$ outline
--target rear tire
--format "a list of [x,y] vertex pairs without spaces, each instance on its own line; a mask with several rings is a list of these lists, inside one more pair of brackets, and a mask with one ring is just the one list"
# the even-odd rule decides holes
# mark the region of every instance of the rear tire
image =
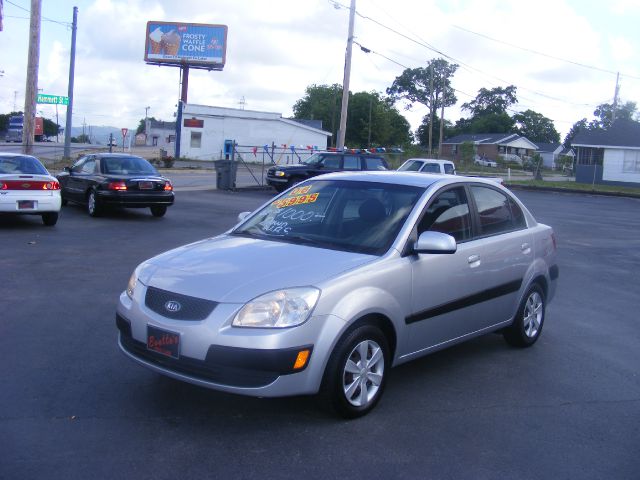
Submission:
[[503,331],[503,335],[508,344],[515,347],[523,348],[532,346],[537,340],[541,334],[544,322],[545,312],[545,304],[544,293],[542,289],[538,284],[534,284],[529,288],[520,305],[514,321],[512,325]]
[[150,207],[151,212],[154,217],[161,217],[165,215],[167,210],[167,206],[154,206]]
[[53,226],[57,223],[58,217],[59,216],[58,212],[48,212],[42,214],[42,221],[45,226]]
[[92,189],[89,193],[87,199],[87,208],[88,214],[92,217],[96,217],[100,216],[102,212],[102,208],[98,202],[96,192]]
[[339,342],[332,353],[326,368],[320,394],[323,403],[345,418],[357,418],[370,412],[377,404],[383,393],[386,382],[386,371],[390,364],[388,342],[380,329],[371,325],[363,325],[348,333]]

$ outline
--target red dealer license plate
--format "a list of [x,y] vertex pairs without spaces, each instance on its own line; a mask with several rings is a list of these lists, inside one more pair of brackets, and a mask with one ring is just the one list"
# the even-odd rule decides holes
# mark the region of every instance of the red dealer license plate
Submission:
[[180,335],[178,333],[167,331],[147,324],[147,349],[174,358],[179,358]]
[[32,200],[18,200],[17,205],[19,210],[26,209],[35,209],[37,204],[36,205],[36,201]]

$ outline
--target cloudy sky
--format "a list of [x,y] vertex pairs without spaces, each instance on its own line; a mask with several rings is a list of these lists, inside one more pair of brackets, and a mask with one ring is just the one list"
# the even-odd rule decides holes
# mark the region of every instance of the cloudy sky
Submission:
[[[182,0],[178,1],[130,0],[43,0],[39,86],[45,94],[67,95],[72,6],[79,7],[73,119],[74,127],[83,124],[134,128],[150,106],[149,116],[172,121],[179,94],[179,68],[151,66],[143,63],[146,21],[161,21],[223,24],[228,26],[227,64],[223,72],[190,71],[189,103],[239,108],[243,97],[246,109],[275,112],[291,117],[293,104],[303,96],[307,85],[342,83],[350,0]],[[355,46],[352,64],[351,91],[385,91],[405,67],[417,67],[444,55],[460,66],[452,84],[458,91],[458,105],[445,110],[445,116],[454,121],[464,115],[459,106],[477,95],[478,89],[515,84],[519,101],[514,110],[532,109],[552,119],[562,136],[582,117],[592,118],[596,104],[613,101],[617,71],[621,73],[620,99],[640,103],[640,0],[520,0],[357,0],[356,41],[373,52],[367,54]],[[4,29],[0,35],[0,113],[24,109],[30,0],[4,0]],[[409,111],[398,105],[415,130],[427,111],[420,104]],[[39,104],[38,111],[55,120],[55,107]],[[59,108],[60,124],[64,125],[65,107]]]

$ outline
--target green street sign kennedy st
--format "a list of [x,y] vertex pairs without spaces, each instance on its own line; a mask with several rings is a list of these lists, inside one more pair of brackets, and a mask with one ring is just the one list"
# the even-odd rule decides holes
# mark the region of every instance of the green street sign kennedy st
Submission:
[[43,94],[37,94],[37,104],[49,104],[64,105],[68,105],[69,101],[68,96],[63,96]]

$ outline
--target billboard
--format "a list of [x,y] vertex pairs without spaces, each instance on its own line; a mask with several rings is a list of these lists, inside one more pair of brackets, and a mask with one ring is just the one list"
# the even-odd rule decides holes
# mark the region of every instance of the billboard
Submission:
[[147,63],[177,65],[186,65],[203,68],[222,70],[226,60],[227,25],[218,25],[148,21],[146,30],[145,53],[144,59]]

